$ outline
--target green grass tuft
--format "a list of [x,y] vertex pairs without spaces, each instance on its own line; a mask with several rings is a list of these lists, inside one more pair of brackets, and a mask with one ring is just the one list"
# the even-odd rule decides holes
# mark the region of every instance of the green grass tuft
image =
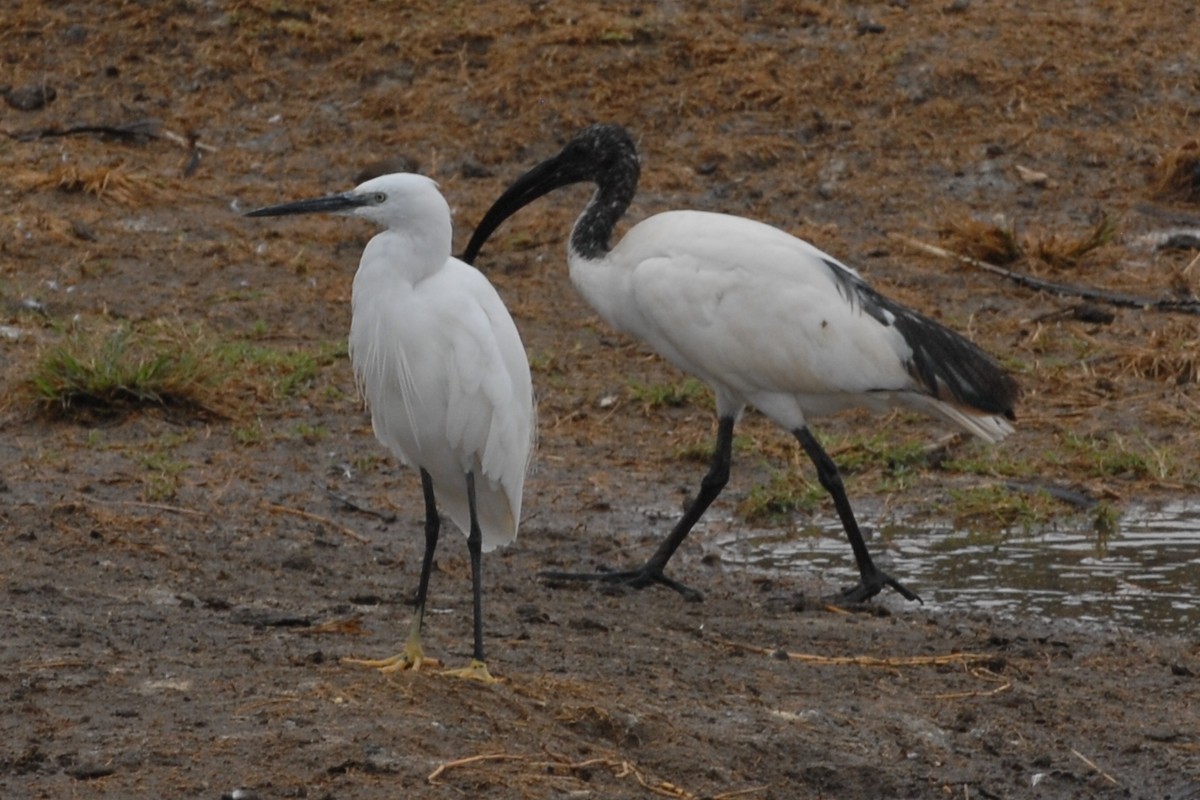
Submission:
[[824,489],[817,484],[807,482],[803,477],[787,469],[773,472],[768,484],[754,487],[738,507],[739,514],[749,522],[778,524],[787,520],[797,512],[811,513],[817,509],[826,496]]
[[217,376],[194,342],[164,332],[144,331],[124,325],[111,332],[78,332],[43,354],[28,381],[43,409],[53,415],[70,417],[88,413],[104,416],[114,416],[148,407],[171,407],[212,414],[212,389]]
[[1046,492],[1024,493],[1012,491],[1001,484],[990,484],[949,490],[949,507],[956,524],[1008,529],[1016,527],[1028,531],[1047,524],[1061,514],[1061,504]]
[[681,383],[675,384],[645,384],[632,380],[629,385],[631,395],[634,401],[640,403],[645,411],[666,407],[683,407],[695,404],[707,397],[709,393],[704,384],[696,379],[688,378]]

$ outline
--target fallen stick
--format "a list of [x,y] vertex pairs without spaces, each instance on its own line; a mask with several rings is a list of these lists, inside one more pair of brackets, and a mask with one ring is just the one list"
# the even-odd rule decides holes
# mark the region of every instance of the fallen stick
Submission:
[[138,501],[98,498],[85,495],[81,493],[77,493],[80,502],[129,506],[167,512],[181,515],[204,518],[209,516],[207,512],[171,505]]
[[[595,758],[573,763],[566,758],[546,751],[552,761],[537,760],[533,756],[501,752],[474,755],[443,763],[427,776],[427,782],[437,784],[445,772],[458,767],[487,762],[509,761],[524,762],[537,770],[539,775],[575,772],[593,767],[608,768],[616,779],[624,779],[632,776],[642,788],[657,795],[678,800],[701,800],[699,796],[669,781],[651,781],[634,764],[625,759]],[[726,800],[766,790],[770,786],[764,785],[736,790],[708,797],[712,800]]]
[[1090,510],[1098,505],[1099,501],[1083,492],[1073,490],[1063,487],[1037,481],[1021,481],[1011,480],[1005,482],[1004,486],[1009,490],[1017,493],[1030,495],[1043,493],[1055,499],[1083,510]]
[[1119,785],[1118,781],[1111,775],[1104,771],[1094,762],[1073,748],[1069,748],[1070,752],[1088,766],[1094,770],[1106,780],[1114,785]]
[[347,497],[337,493],[324,486],[318,486],[327,496],[339,502],[347,509],[360,513],[376,517],[385,522],[394,522],[397,518],[395,514],[376,511],[359,504]]
[[62,128],[55,127],[19,132],[10,132],[10,136],[20,141],[29,141],[44,138],[63,137],[82,134],[99,134],[127,140],[140,138],[163,139],[189,150],[201,150],[212,153],[220,152],[217,147],[200,141],[194,136],[187,137],[161,127],[161,123],[153,118],[126,123],[110,124],[83,124]]
[[789,660],[821,665],[848,665],[870,667],[942,666],[952,664],[961,664],[965,665],[996,660],[996,656],[963,652],[955,652],[947,654],[928,656],[885,657],[865,656],[825,656],[785,651],[779,648],[769,648],[736,642],[716,636],[709,636],[711,640],[720,645],[781,659],[784,655]]
[[481,754],[446,762],[438,766],[426,779],[428,783],[436,783],[438,778],[447,770],[461,766],[488,761],[526,761],[530,760],[528,756],[517,754],[499,753]]
[[369,544],[371,540],[344,526],[326,517],[299,509],[278,505],[262,501],[261,506],[266,509],[278,513],[284,513],[319,522],[337,529],[344,535],[364,544]]
[[1112,306],[1200,315],[1200,300],[1160,300],[1097,289],[1091,287],[1047,281],[1027,274],[1010,270],[966,256],[899,234],[891,233],[888,237],[911,247],[942,258],[958,261],[1002,277],[1028,288],[1067,297],[1074,297],[1106,303]]

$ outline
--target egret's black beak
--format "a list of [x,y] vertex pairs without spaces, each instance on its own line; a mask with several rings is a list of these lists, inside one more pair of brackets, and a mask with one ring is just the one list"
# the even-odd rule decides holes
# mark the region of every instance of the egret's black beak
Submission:
[[334,195],[265,207],[246,212],[245,217],[279,216],[325,212],[341,212],[365,205],[368,201],[365,196],[359,196],[348,192]]
[[461,258],[466,264],[473,264],[480,250],[491,234],[508,218],[533,201],[561,187],[580,182],[593,180],[593,175],[587,168],[587,164],[569,156],[566,151],[532,168],[516,180],[492,205],[476,228]]

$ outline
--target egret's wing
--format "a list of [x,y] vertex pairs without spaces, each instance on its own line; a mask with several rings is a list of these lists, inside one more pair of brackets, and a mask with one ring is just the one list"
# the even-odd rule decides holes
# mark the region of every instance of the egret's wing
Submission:
[[514,322],[492,285],[474,268],[453,260],[444,272],[447,280],[454,280],[456,303],[444,312],[457,314],[457,324],[451,328],[448,350],[452,355],[447,396],[445,432],[448,441],[470,461],[486,482],[477,481],[477,494],[481,499],[486,488],[503,492],[509,507],[512,536],[520,517],[522,491],[532,443],[534,420],[531,378],[526,354]]
[[447,435],[452,442],[458,442],[463,451],[477,454],[484,475],[494,481],[505,482],[511,477],[524,474],[532,433],[532,385],[526,353],[515,324],[494,288],[478,270],[454,261],[461,268],[454,271],[459,284],[457,312],[462,315],[454,330],[450,350],[454,353],[453,373],[448,400]]

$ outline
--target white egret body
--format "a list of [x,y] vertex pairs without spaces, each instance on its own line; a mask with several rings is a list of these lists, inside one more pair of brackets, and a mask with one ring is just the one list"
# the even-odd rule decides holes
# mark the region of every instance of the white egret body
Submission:
[[426,549],[408,649],[396,658],[368,663],[390,669],[421,665],[423,659],[419,640],[428,585],[439,528],[436,501],[469,539],[475,607],[475,661],[482,672],[483,652],[479,553],[513,541],[517,534],[523,485],[531,446],[534,416],[530,371],[518,330],[494,288],[478,270],[450,256],[452,233],[450,209],[432,179],[412,174],[392,174],[373,178],[347,193],[255,210],[250,217],[329,211],[363,217],[385,228],[365,247],[353,285],[349,352],[356,380],[370,409],[374,434],[397,459],[421,472],[426,506]]
[[598,188],[571,232],[568,257],[571,280],[584,297],[611,325],[644,341],[673,364],[705,381],[715,392],[719,425],[715,456],[698,494],[670,535],[640,570],[591,574],[543,573],[555,579],[597,579],[623,581],[638,587],[661,582],[696,600],[700,594],[664,576],[666,563],[729,478],[733,424],[749,404],[796,437],[816,466],[819,479],[833,499],[857,560],[861,581],[843,595],[848,601],[862,601],[890,585],[910,600],[918,597],[874,565],[861,535],[835,465],[808,429],[808,417],[853,406],[913,408],[942,418],[986,440],[996,442],[1008,434],[1018,387],[982,350],[949,329],[876,293],[852,270],[810,244],[768,225],[740,217],[697,211],[673,211],[657,214],[635,225],[615,247],[609,244],[615,226],[633,198],[639,173],[636,149],[628,132],[616,125],[590,125],[569,142],[561,153],[523,174],[493,205],[478,226],[462,258],[471,263],[494,229],[523,206],[559,187],[588,180]]

